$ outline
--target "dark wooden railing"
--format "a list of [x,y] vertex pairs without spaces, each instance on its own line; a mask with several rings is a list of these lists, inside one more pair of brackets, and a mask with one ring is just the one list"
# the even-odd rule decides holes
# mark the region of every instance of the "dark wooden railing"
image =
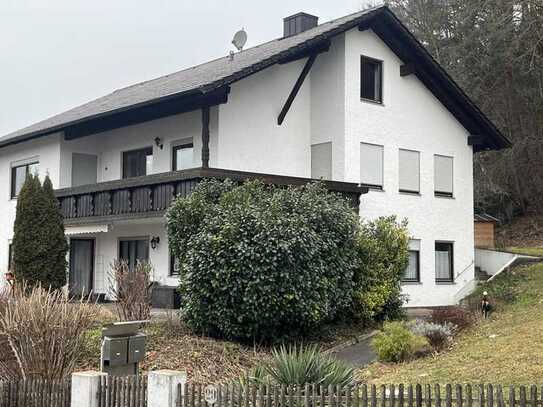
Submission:
[[[302,185],[313,180],[306,178],[292,177],[209,168],[197,168],[191,169],[99,183],[57,190],[56,194],[60,204],[62,214],[66,222],[72,224],[143,217],[161,216],[176,196],[186,197],[191,193],[199,182],[205,178],[230,179],[240,182],[250,179],[260,179],[266,183],[281,185]],[[360,195],[367,192],[367,188],[350,183],[327,181],[326,185],[329,190],[340,193],[349,198],[353,206],[357,209]]]

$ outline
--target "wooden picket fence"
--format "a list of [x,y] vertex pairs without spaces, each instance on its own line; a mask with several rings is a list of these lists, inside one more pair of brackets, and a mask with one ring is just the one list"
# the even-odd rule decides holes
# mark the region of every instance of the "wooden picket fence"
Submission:
[[[431,385],[401,385],[378,386],[358,385],[342,387],[325,387],[308,384],[304,386],[251,386],[247,387],[238,385],[217,386],[216,401],[213,407],[390,407],[543,407],[543,386],[539,391],[537,386],[504,387],[497,385]],[[183,390],[179,385],[177,407],[206,407],[205,386],[188,384]]]
[[99,407],[147,407],[147,376],[142,375],[140,376],[129,376],[123,377],[109,376],[101,378],[98,391],[99,399]]
[[71,383],[70,379],[64,380],[55,380],[51,381],[35,378],[30,378],[25,380],[13,381],[8,382],[4,381],[0,381],[0,407],[70,407]]

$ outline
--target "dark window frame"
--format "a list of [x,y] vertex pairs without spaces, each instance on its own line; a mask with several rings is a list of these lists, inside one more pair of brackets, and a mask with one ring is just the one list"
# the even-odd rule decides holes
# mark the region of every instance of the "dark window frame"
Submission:
[[16,165],[11,167],[10,193],[10,198],[13,199],[17,198],[18,194],[15,190],[16,188],[16,183],[15,185],[16,177],[16,172],[18,168],[21,168],[26,167],[25,172],[25,181],[29,174],[29,167],[33,165],[38,165],[39,167],[39,161],[33,161],[24,164]]
[[416,278],[412,279],[403,277],[406,275],[402,275],[401,282],[404,283],[416,283],[420,282],[420,250],[416,250],[410,249],[407,251],[416,253],[416,258],[417,262],[416,266]]
[[180,271],[175,272],[175,258],[173,254],[171,253],[168,255],[170,256],[169,267],[169,276],[178,276],[180,275]]
[[174,171],[178,171],[177,166],[176,154],[178,150],[185,148],[190,148],[194,149],[194,143],[192,142],[186,142],[188,143],[177,144],[179,145],[174,145],[172,148],[172,170]]
[[[454,282],[454,242],[448,241],[435,241],[434,248],[434,255],[438,250],[438,244],[439,245],[445,245],[451,248],[447,251],[450,255],[449,277],[445,278],[438,278],[436,273],[435,280],[438,283],[450,283]],[[446,250],[439,250],[440,251],[444,251]]]
[[149,175],[147,172],[146,163],[146,159],[145,159],[144,174],[140,174],[128,176],[127,171],[126,163],[127,163],[128,154],[138,154],[143,153],[145,158],[149,155],[154,156],[153,146],[148,146],[141,148],[124,151],[122,153],[121,173],[122,179],[134,178],[133,177]]
[[[361,55],[360,60],[360,96],[361,100],[383,105],[383,61],[363,55]],[[378,71],[379,89],[379,94],[374,96],[373,98],[363,94],[364,90],[363,76],[363,68],[365,63],[377,67]],[[375,70],[374,73],[374,80],[373,87],[375,90]]]

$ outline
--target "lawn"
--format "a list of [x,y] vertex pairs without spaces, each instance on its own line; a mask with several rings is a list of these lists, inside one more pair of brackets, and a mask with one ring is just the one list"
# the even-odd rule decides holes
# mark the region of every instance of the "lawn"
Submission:
[[495,279],[486,286],[480,287],[489,291],[496,302],[498,297],[509,299],[498,303],[498,308],[489,320],[481,322],[456,338],[456,342],[449,351],[400,364],[387,364],[375,363],[360,371],[358,377],[362,380],[377,384],[392,383],[490,383],[507,385],[514,384],[541,384],[543,380],[543,305],[543,262],[533,265],[520,267]]
[[[252,346],[230,341],[222,340],[194,334],[179,319],[176,313],[172,311],[165,317],[153,321],[144,331],[148,335],[146,357],[139,367],[144,371],[163,369],[181,370],[187,372],[189,381],[202,384],[217,383],[224,383],[241,376],[244,371],[252,368],[270,358],[272,347],[256,344]],[[350,324],[335,324],[322,327],[313,335],[304,339],[304,343],[316,343],[323,349],[327,349],[366,332],[367,328],[362,325]],[[86,349],[79,358],[76,370],[99,370],[99,362],[101,335],[101,327],[97,326],[87,333]],[[101,317],[103,322],[110,322],[115,319],[109,308]],[[294,338],[285,341],[290,343],[302,341],[299,339]]]
[[512,246],[514,247],[507,247],[506,246],[505,251],[518,254],[522,254],[526,255],[539,257],[543,257],[543,247],[516,247]]

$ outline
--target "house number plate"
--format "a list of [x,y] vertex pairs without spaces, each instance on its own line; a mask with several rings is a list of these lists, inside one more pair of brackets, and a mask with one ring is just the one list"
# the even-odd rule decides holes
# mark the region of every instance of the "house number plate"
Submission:
[[204,388],[205,395],[205,400],[208,404],[212,405],[216,403],[217,402],[217,398],[218,392],[217,387],[213,385],[209,385]]

